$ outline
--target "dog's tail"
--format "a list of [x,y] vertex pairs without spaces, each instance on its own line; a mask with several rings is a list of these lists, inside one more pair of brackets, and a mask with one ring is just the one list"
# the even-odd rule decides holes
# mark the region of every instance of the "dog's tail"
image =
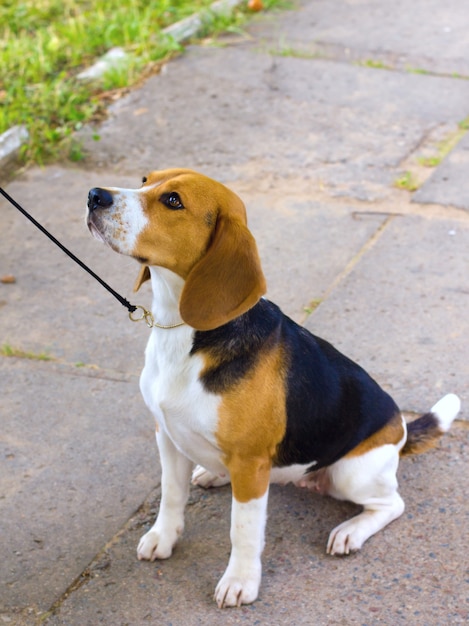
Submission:
[[454,394],[447,394],[436,403],[429,412],[423,415],[414,421],[407,424],[407,440],[401,451],[401,455],[416,454],[421,453],[435,446],[438,440],[442,434],[448,431],[453,421],[459,412],[461,404],[460,399]]

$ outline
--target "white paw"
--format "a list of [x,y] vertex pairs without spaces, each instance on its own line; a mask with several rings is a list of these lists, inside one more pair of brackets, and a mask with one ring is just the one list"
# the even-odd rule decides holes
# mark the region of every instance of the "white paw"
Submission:
[[182,527],[164,530],[155,524],[148,532],[141,537],[137,550],[137,556],[139,560],[146,560],[153,561],[157,559],[166,559],[171,556],[173,548],[177,541],[182,531]]
[[334,555],[347,555],[360,549],[368,538],[381,530],[391,522],[399,517],[404,511],[404,502],[397,492],[391,496],[379,507],[369,508],[365,507],[362,513],[344,522],[331,531],[327,546],[327,553]]
[[243,604],[249,604],[253,602],[257,599],[259,590],[261,576],[260,572],[249,575],[239,576],[233,575],[227,570],[222,578],[217,585],[214,598],[219,608],[233,607],[235,606],[239,607]]
[[366,532],[362,532],[363,520],[358,521],[353,518],[344,522],[331,531],[327,545],[327,553],[333,555],[347,555],[353,552],[358,551],[369,536]]
[[216,487],[222,486],[228,484],[230,480],[228,473],[220,475],[214,474],[198,464],[193,471],[191,480],[192,484],[205,488]]

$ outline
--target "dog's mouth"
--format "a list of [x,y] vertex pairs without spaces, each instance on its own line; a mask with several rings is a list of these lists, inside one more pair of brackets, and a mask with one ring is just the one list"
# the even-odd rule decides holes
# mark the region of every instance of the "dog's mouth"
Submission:
[[102,243],[108,243],[101,232],[96,225],[92,220],[91,216],[87,216],[87,225],[89,230],[93,237]]
[[104,244],[114,251],[120,254],[128,254],[127,250],[122,247],[122,242],[117,241],[112,231],[106,223],[102,224],[99,219],[95,215],[91,214],[87,216],[86,223],[89,230],[93,237],[99,242]]

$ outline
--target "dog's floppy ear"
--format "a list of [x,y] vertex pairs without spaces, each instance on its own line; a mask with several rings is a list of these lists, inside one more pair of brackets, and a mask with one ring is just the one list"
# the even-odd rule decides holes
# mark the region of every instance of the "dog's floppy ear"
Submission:
[[140,288],[143,283],[150,279],[150,271],[147,265],[142,265],[134,285],[134,292],[137,292]]
[[206,253],[193,268],[186,280],[179,304],[181,317],[189,325],[198,330],[210,330],[218,327],[239,316],[254,306],[265,292],[266,287],[255,240],[242,219],[221,213],[218,217],[213,237]]

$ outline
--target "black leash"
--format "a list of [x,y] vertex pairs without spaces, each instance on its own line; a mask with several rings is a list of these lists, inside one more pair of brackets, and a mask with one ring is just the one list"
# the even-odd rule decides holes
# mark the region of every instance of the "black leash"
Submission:
[[[95,279],[108,291],[124,306],[129,310],[129,318],[133,321],[139,321],[143,319],[149,327],[157,326],[160,327],[153,319],[152,313],[141,306],[136,306],[131,304],[122,296],[111,287],[61,243],[23,208],[0,186],[0,192],[5,198],[40,230],[44,234],[66,254],[82,268],[87,272]],[[142,312],[141,317],[133,317],[132,315],[139,308]]]

